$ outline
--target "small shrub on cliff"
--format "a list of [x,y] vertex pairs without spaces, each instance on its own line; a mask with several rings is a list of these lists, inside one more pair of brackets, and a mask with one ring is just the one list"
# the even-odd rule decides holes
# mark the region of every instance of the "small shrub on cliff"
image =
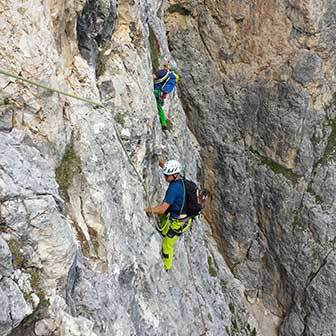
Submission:
[[73,178],[81,172],[80,164],[80,160],[78,156],[77,156],[75,152],[72,144],[68,144],[66,148],[64,156],[60,164],[57,168],[55,172],[57,182],[59,186],[61,195],[66,199],[69,197],[67,193],[70,186],[73,180]]

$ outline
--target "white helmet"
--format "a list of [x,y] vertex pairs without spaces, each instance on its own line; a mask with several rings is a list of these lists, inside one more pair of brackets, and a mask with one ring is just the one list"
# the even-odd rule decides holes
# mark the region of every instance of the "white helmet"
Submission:
[[181,172],[182,168],[181,169],[181,165],[178,161],[174,160],[170,160],[166,162],[163,168],[163,171],[164,175],[173,175]]
[[172,70],[173,71],[177,69],[177,64],[174,60],[166,59],[163,62],[163,67],[169,70]]

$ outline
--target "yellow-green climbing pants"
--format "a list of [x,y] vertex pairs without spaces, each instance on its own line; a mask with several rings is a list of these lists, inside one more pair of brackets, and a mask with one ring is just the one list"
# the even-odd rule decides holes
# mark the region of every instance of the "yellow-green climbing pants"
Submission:
[[187,222],[179,220],[169,219],[164,215],[160,217],[160,225],[162,230],[161,233],[164,237],[162,243],[162,254],[163,266],[165,270],[169,270],[172,268],[174,256],[174,246],[176,242],[181,234],[188,230],[192,223],[192,218],[187,219]]

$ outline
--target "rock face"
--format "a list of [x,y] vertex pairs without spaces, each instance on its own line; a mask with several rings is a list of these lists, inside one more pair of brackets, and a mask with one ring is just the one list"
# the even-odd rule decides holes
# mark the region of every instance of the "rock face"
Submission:
[[78,44],[82,57],[91,65],[98,70],[104,64],[97,64],[97,62],[99,51],[99,47],[103,47],[104,44],[110,41],[115,25],[117,16],[117,9],[118,5],[117,1],[98,1],[88,0],[86,3],[77,20],[77,36]]
[[1,74],[0,169],[0,300],[1,304],[0,335],[188,335],[234,333],[238,335],[257,334],[257,324],[245,305],[244,288],[227,267],[204,221],[196,220],[192,234],[180,239],[176,246],[174,269],[168,274],[162,270],[160,251],[162,238],[155,228],[155,219],[146,217],[143,208],[162,199],[166,186],[157,166],[158,157],[180,159],[189,178],[203,178],[203,168],[196,139],[186,128],[186,120],[178,95],[172,95],[165,106],[174,127],[173,132],[166,134],[161,131],[152,90],[152,64],[160,62],[169,55],[163,18],[164,6],[158,1],[119,3],[112,1],[34,1],[26,2],[11,0],[0,4],[1,49],[0,68],[40,83],[85,98],[86,102],[68,97]]
[[191,1],[170,1],[165,17],[170,47],[183,75],[180,94],[190,127],[201,145],[201,155],[205,164],[207,185],[213,196],[206,217],[211,224],[213,233],[232,272],[246,287],[248,295],[259,299],[267,309],[282,319],[279,335],[332,335],[336,313],[335,306],[330,293],[335,290],[333,258],[335,235],[335,148],[336,114],[334,95],[335,35],[330,32],[335,29],[335,1],[301,1],[244,3],[237,1],[215,1],[203,2]]
[[[0,69],[80,97],[76,99],[0,74],[0,308],[0,335],[107,335],[196,335],[329,335],[335,327],[335,206],[336,174],[335,165],[336,125],[333,69],[335,64],[334,3],[330,1],[243,2],[237,1],[154,0],[124,1],[29,1],[6,0],[0,4]],[[174,267],[170,273],[163,272],[160,255],[161,237],[155,229],[155,218],[145,216],[143,208],[162,200],[166,186],[157,164],[158,158],[181,160],[188,177],[205,183],[211,194],[204,216],[195,220],[192,232],[181,237],[176,245]],[[152,70],[166,59],[176,59],[182,80],[176,94],[171,95],[164,107],[173,123],[172,133],[161,132],[152,89]]]

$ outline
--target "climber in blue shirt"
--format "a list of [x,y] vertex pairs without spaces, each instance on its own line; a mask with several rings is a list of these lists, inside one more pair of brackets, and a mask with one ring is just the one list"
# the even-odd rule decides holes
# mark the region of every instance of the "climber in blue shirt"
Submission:
[[184,181],[180,174],[182,170],[180,163],[175,160],[170,160],[165,163],[161,160],[159,164],[163,170],[166,182],[169,182],[169,186],[166,192],[163,202],[155,207],[144,209],[146,213],[151,213],[160,215],[160,231],[164,238],[162,244],[162,252],[164,269],[167,271],[171,269],[173,264],[174,246],[179,236],[187,230],[192,225],[192,218],[187,216],[184,212],[184,208],[186,196]]
[[168,204],[170,204],[169,211],[171,219],[172,218],[178,219],[180,215],[181,209],[183,205],[184,197],[184,188],[183,183],[181,179],[177,179],[170,182],[164,198],[164,202]]

